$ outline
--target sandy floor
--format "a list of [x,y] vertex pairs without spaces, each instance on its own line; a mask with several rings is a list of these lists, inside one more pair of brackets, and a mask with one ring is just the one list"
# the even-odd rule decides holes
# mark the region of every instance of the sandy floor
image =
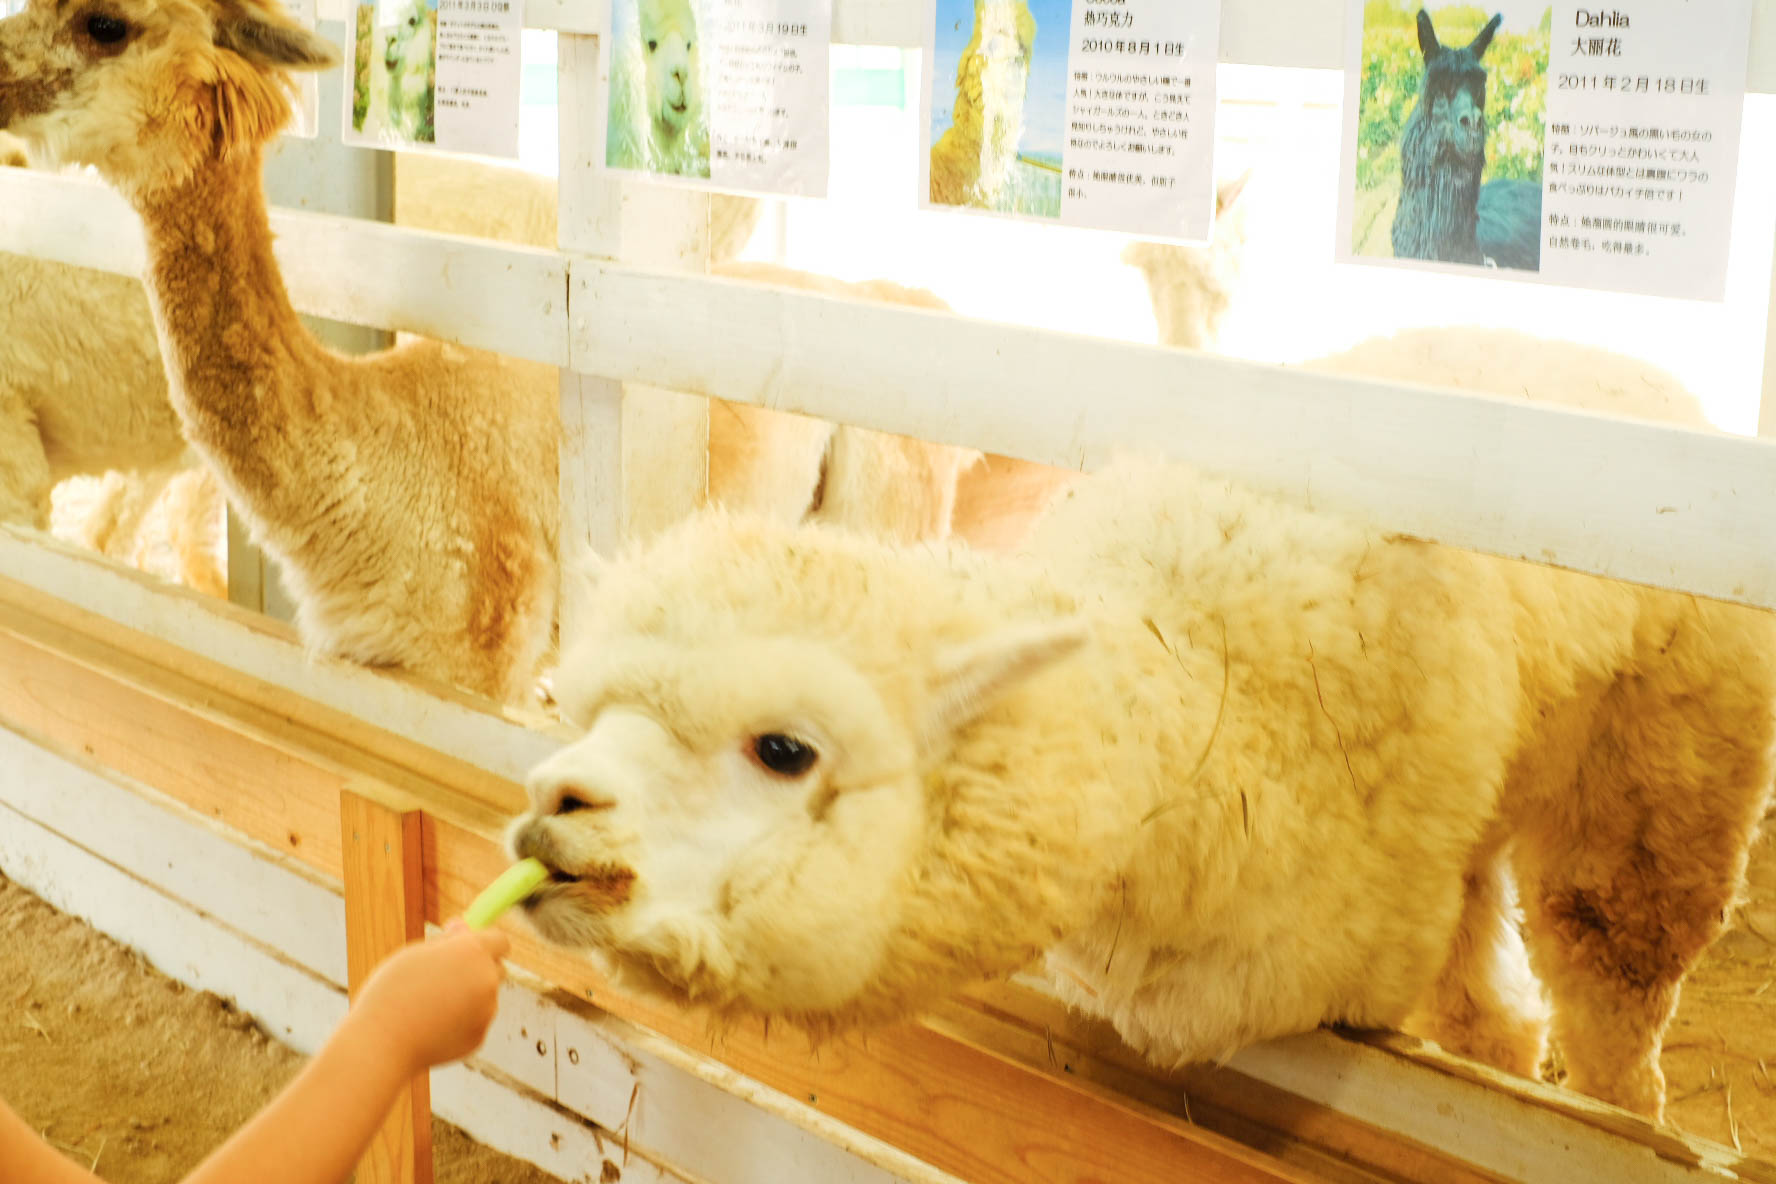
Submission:
[[1663,1061],[1668,1083],[1668,1121],[1682,1129],[1737,1147],[1758,1158],[1776,1161],[1776,1024],[1776,842],[1776,819],[1767,819],[1765,835],[1754,852],[1745,903],[1732,930],[1714,946],[1702,967],[1686,982],[1676,1020],[1668,1031]]
[[[264,1036],[247,1017],[213,994],[194,992],[154,971],[141,958],[0,877],[0,1097],[65,1153],[113,1184],[171,1184],[270,1099],[304,1062],[300,1055]],[[439,1184],[555,1184],[553,1177],[474,1143],[455,1128],[435,1125],[435,1168]]]

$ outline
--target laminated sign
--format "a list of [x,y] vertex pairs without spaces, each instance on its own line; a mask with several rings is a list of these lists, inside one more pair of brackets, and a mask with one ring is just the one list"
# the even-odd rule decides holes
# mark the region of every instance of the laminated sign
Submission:
[[346,67],[350,100],[343,113],[345,143],[385,148],[415,148],[509,158],[518,156],[523,0],[376,0],[354,5]]
[[1201,241],[1209,236],[1214,209],[1213,156],[1219,5],[1212,0],[930,0],[933,33],[925,48],[925,106],[920,205],[976,210],[1161,238]]
[[606,60],[609,82],[605,162],[607,167],[714,188],[824,197],[828,178],[830,106],[829,59],[831,0],[611,0],[612,28]]
[[1493,276],[1654,295],[1707,299],[1723,298],[1747,64],[1751,0],[1634,0],[1598,7],[1530,0],[1478,8],[1461,3],[1420,9],[1404,0],[1351,0],[1352,44],[1349,48],[1339,254],[1346,261],[1384,261],[1448,271],[1486,269]]

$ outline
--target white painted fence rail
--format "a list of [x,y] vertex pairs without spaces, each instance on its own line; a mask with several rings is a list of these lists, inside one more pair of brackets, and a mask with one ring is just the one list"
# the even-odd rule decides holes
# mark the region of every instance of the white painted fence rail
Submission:
[[[277,210],[272,221],[292,298],[303,312],[435,336],[608,378],[756,403],[1069,467],[1094,469],[1123,447],[1140,447],[1440,542],[1776,608],[1776,443],[1662,427],[1482,396],[1324,375],[1198,353],[1134,345],[897,307],[880,307],[330,216]],[[123,273],[139,272],[143,255],[138,222],[119,198],[88,180],[6,170],[0,177],[0,248]]]

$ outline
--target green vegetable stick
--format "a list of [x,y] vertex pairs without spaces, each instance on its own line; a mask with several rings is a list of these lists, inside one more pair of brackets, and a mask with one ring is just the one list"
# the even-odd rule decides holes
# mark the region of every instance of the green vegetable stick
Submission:
[[480,930],[489,926],[508,910],[528,896],[549,877],[550,873],[546,866],[534,858],[526,858],[512,865],[480,893],[464,914],[464,921],[471,930]]

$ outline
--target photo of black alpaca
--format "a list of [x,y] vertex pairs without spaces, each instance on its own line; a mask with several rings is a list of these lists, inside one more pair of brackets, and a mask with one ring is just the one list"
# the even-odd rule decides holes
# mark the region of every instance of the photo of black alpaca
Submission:
[[1495,14],[1468,46],[1458,49],[1440,46],[1428,12],[1417,12],[1418,41],[1425,65],[1417,103],[1401,135],[1402,188],[1390,235],[1395,257],[1539,270],[1541,187],[1536,181],[1498,179],[1482,185],[1487,127],[1485,108],[1487,77],[1481,59],[1503,19]]

